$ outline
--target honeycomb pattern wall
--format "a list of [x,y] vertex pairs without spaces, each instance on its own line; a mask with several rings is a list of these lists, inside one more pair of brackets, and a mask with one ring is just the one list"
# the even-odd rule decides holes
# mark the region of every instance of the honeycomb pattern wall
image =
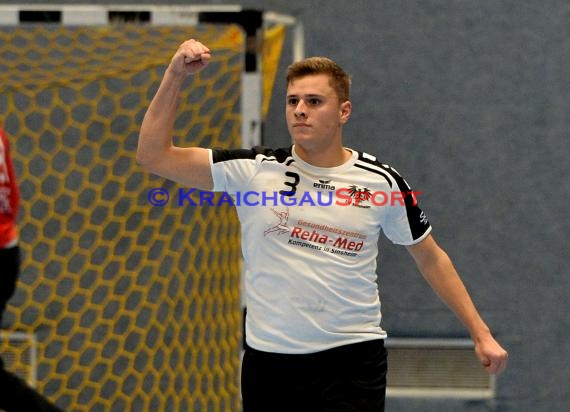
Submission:
[[[243,34],[234,26],[160,27],[121,25],[102,27],[25,26],[0,28],[0,121],[9,135],[22,194],[19,224],[24,263],[19,286],[4,318],[7,329],[35,333],[38,346],[37,389],[67,411],[234,411],[239,409],[238,377],[241,328],[239,289],[240,255],[238,222],[232,207],[178,205],[175,200],[179,186],[146,173],[134,161],[141,120],[172,55],[181,42],[190,37],[198,38],[215,50],[213,62],[203,73],[188,79],[175,128],[176,144],[225,147],[239,147],[240,116],[239,108]],[[172,200],[162,207],[149,204],[150,189],[159,187],[169,191]]]

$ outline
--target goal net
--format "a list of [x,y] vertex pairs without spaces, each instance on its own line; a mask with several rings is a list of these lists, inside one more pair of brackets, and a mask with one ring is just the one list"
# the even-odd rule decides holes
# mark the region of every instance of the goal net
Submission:
[[[175,123],[175,144],[227,148],[240,146],[240,104],[244,41],[243,29],[234,25],[161,26],[133,24],[78,26],[36,24],[0,27],[0,122],[9,134],[22,197],[19,221],[23,264],[19,285],[4,317],[5,328],[36,335],[37,369],[32,374],[40,391],[59,405],[78,411],[239,411],[239,356],[241,343],[240,269],[239,226],[234,210],[229,206],[191,206],[188,202],[178,205],[178,186],[140,170],[134,158],[141,121],[173,52],[184,39],[196,37],[216,52],[209,68],[189,79],[181,97],[184,102]],[[148,199],[152,188],[166,189],[171,199],[165,206],[153,206]],[[282,45],[282,38],[273,34],[270,38]],[[3,354],[13,346],[2,343]]]

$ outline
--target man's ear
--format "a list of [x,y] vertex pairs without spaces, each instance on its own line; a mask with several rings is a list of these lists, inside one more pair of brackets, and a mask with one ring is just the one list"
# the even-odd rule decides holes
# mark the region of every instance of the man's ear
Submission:
[[352,109],[352,103],[348,100],[340,104],[341,123],[343,124],[347,122],[350,117],[350,116]]

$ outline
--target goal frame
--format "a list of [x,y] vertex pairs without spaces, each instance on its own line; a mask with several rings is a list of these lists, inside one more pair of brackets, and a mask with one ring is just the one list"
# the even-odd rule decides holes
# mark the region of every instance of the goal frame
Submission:
[[304,40],[304,28],[299,18],[295,16],[256,9],[245,8],[240,5],[131,5],[127,4],[105,5],[39,4],[23,4],[21,5],[0,5],[0,26],[10,26],[26,24],[60,24],[70,26],[103,26],[125,21],[139,22],[156,26],[183,25],[196,26],[202,23],[235,24],[240,25],[245,34],[245,55],[241,86],[241,148],[248,148],[263,143],[263,124],[262,111],[263,95],[261,57],[262,30],[276,24],[281,24],[292,30],[292,58],[293,62],[303,59],[305,55]]

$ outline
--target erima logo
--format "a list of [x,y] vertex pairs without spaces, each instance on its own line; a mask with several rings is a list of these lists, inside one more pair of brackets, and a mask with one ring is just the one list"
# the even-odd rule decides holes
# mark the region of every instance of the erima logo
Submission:
[[337,188],[335,186],[330,184],[331,180],[323,180],[319,179],[319,181],[314,183],[313,186],[314,188],[321,189],[329,190],[333,191]]

